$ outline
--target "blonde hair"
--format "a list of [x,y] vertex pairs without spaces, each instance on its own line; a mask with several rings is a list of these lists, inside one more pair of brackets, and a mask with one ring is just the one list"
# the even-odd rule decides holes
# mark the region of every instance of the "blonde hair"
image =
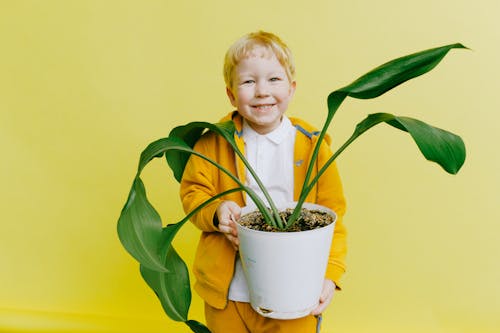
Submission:
[[232,44],[226,53],[224,62],[223,73],[226,86],[230,89],[232,89],[232,81],[234,68],[236,67],[241,60],[251,55],[253,50],[258,47],[262,47],[267,50],[270,54],[274,54],[284,69],[290,82],[292,82],[295,74],[295,68],[291,51],[285,43],[277,36],[271,33],[262,31],[257,31],[246,35],[237,40],[234,44]]

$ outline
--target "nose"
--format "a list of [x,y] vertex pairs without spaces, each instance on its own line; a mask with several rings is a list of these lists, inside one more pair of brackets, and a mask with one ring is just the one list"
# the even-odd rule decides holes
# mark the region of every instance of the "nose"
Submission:
[[267,83],[268,82],[266,82],[258,81],[255,88],[255,95],[258,97],[262,97],[269,96],[269,87]]

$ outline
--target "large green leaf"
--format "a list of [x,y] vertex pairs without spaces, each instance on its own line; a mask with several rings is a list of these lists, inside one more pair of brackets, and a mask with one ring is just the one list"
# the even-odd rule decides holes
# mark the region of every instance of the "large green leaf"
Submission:
[[177,253],[173,246],[169,246],[163,253],[165,266],[169,272],[159,272],[141,265],[140,270],[143,278],[149,286],[155,293],[159,299],[166,314],[172,319],[176,321],[186,321],[191,301],[191,294],[188,269],[184,262]]
[[[204,159],[232,178],[243,190],[247,191],[252,198],[257,198],[254,200],[259,200],[256,194],[252,190],[248,188],[233,174],[226,168],[207,157],[194,150],[191,145],[194,140],[193,137],[186,137],[186,133],[194,133],[195,129],[204,128],[209,128],[229,139],[235,150],[237,149],[235,141],[231,133],[234,131],[234,123],[228,122],[217,124],[204,123],[198,122],[179,127],[173,133],[170,137],[157,140],[148,145],[141,154],[137,175],[139,176],[143,169],[152,159],[166,155],[175,177],[181,177],[185,167],[185,161],[180,160],[182,156],[188,156],[192,154]],[[185,135],[176,135],[184,133]],[[184,141],[186,138],[188,142]]]
[[139,176],[143,169],[152,159],[161,157],[166,151],[174,149],[185,150],[190,150],[191,148],[184,141],[177,138],[172,138],[168,137],[157,140],[151,143],[145,148],[141,154],[137,173]]
[[462,138],[448,131],[435,127],[413,118],[396,116],[388,113],[376,113],[368,116],[357,125],[352,135],[332,156],[323,166],[312,181],[310,186],[305,190],[309,191],[335,159],[353,142],[366,131],[378,124],[384,122],[396,128],[409,133],[426,159],[438,164],[447,172],[451,174],[456,174],[460,169],[465,161],[466,153],[465,145]]
[[[231,145],[236,150],[236,144],[234,138],[235,127],[233,121],[228,121],[226,122],[218,123],[214,124],[206,122],[192,122],[185,125],[174,128],[169,134],[169,138],[178,138],[185,142],[189,147],[193,148],[195,144],[199,139],[205,130],[210,130],[225,138]],[[186,154],[186,151],[174,150],[170,150],[166,152],[166,157],[168,164],[172,170],[177,181],[180,181],[186,165],[189,158],[189,154]]]
[[347,96],[359,99],[368,99],[375,98],[405,82],[428,72],[438,65],[443,58],[451,49],[458,48],[467,48],[459,43],[455,43],[418,52],[392,60],[374,69],[363,75],[350,84],[340,89],[336,90],[329,95],[327,100],[328,110],[328,116],[323,128],[322,133],[326,131],[330,124],[331,120],[341,104]]
[[[396,128],[409,133],[426,159],[438,164],[447,172],[451,174],[456,174],[460,169],[465,161],[466,151],[463,140],[458,136],[450,132],[430,125],[422,121],[407,117],[396,116],[386,113],[378,113],[370,115],[357,125],[355,130],[348,142],[352,142],[363,133],[379,123],[384,122]],[[340,153],[336,153],[331,157],[335,158]],[[346,145],[342,147],[345,149]]]
[[[238,148],[234,139],[234,135],[235,127],[232,121],[215,124],[203,122],[195,122],[182,126],[177,127],[171,132],[171,136],[157,140],[147,146],[141,155],[137,173],[137,178],[145,166],[154,158],[160,157],[165,154],[176,179],[181,180],[187,160],[182,158],[192,154],[204,159],[232,178],[252,199],[262,211],[265,211],[265,205],[255,192],[243,184],[236,175],[232,174],[229,170],[211,159],[197,152],[191,147],[197,139],[195,137],[201,133],[199,129],[209,129],[222,136],[227,140],[255,178],[271,206],[275,207],[266,189],[258,178],[241,151]],[[267,221],[273,221],[272,217],[267,210],[264,216]],[[278,218],[277,209],[275,216]]]
[[456,174],[465,162],[466,154],[465,144],[460,137],[448,131],[431,126],[419,120],[406,117],[397,117],[392,121],[388,121],[387,123],[397,128],[406,130],[412,137],[418,146],[423,155],[429,160],[437,163],[447,172],[451,174]]
[[338,90],[340,92],[345,92],[350,96],[355,98],[364,99],[374,98],[379,96],[404,82],[428,72],[436,66],[451,49],[456,48],[467,48],[460,43],[456,43],[440,47],[434,48],[419,52],[395,59],[376,68],[365,74],[349,85]]
[[[154,158],[156,158],[166,155],[172,170],[176,179],[180,181],[185,167],[185,162],[181,160],[183,156],[187,156],[194,154],[203,158],[223,170],[223,167],[219,165],[212,160],[196,152],[182,137],[174,136],[169,136],[169,137],[156,140],[148,145],[141,154],[137,175],[139,175],[147,164]],[[234,177],[230,172],[225,169],[223,171],[229,175]]]
[[[461,44],[456,43],[444,46],[426,50],[398,58],[388,62],[370,71],[350,84],[340,89],[334,91],[327,97],[328,113],[310,161],[316,161],[319,153],[319,148],[326,134],[332,120],[338,109],[347,96],[360,99],[368,99],[377,97],[405,82],[428,72],[438,64],[452,48],[467,48]],[[453,139],[446,144],[436,148],[432,148],[433,141],[429,140],[425,141],[420,134],[417,138],[411,133],[425,157],[442,165],[445,170],[451,173],[456,173],[460,167],[460,150],[465,151],[462,141]],[[299,215],[303,203],[319,178],[317,174],[310,182],[314,163],[309,163],[303,187],[293,214],[289,219],[288,227],[294,223]],[[442,155],[447,148],[454,152],[444,159]],[[421,132],[420,130],[429,130],[421,127],[419,131],[411,124],[406,124],[410,127],[414,127],[414,132]],[[354,140],[357,136],[348,140],[347,145]],[[338,149],[341,153],[346,145]],[[440,131],[438,137],[444,137]],[[455,163],[449,162],[456,158]],[[398,124],[397,120],[391,124]]]
[[137,260],[142,264],[153,269],[160,271],[166,271],[159,257],[159,243],[162,233],[162,223],[159,215],[148,201],[146,195],[144,185],[140,178],[136,177],[134,181],[127,201],[120,215],[118,222],[117,229],[120,241],[127,251]]
[[178,137],[160,139],[148,145],[146,149],[141,153],[137,174],[135,178],[126,203],[120,215],[117,228],[119,237],[122,244],[130,254],[144,266],[160,271],[167,271],[159,258],[159,247],[162,234],[162,223],[159,215],[150,203],[147,198],[143,182],[139,177],[143,169],[153,158],[162,156],[167,150],[180,150],[191,151],[191,148]]
[[[138,170],[138,176],[143,169],[154,157],[160,157],[164,154],[171,157],[173,159],[178,156],[177,153],[180,153],[188,155],[192,154],[201,157],[218,168],[230,177],[244,189],[244,186],[235,175],[234,175],[226,168],[206,156],[203,155],[193,149],[181,137],[173,136],[172,137],[164,138],[157,140],[147,146],[147,147],[141,154]],[[181,168],[173,167],[172,169],[176,177],[180,175],[181,178],[185,164]],[[172,164],[178,165],[178,162],[172,161]]]
[[223,136],[226,140],[234,143],[234,139],[235,127],[233,121],[229,120],[224,122],[216,123],[215,124],[207,122],[192,122],[185,125],[178,126],[171,130],[169,136],[172,137],[173,136],[181,138],[184,141],[190,145],[188,146],[194,147],[195,144],[204,132],[207,130],[213,131],[219,135]]

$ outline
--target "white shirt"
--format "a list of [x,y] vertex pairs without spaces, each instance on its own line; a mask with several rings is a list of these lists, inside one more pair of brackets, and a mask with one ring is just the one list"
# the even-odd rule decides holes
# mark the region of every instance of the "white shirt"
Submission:
[[[277,206],[293,201],[294,181],[293,167],[294,149],[296,129],[287,117],[283,116],[280,126],[268,134],[262,135],[256,132],[244,121],[243,126],[243,139],[245,143],[245,154],[248,161],[259,177]],[[244,275],[240,259],[237,257],[235,265],[235,272],[229,290],[228,299],[233,301],[246,302],[250,302],[247,284]],[[246,170],[246,181],[248,186],[267,204],[265,197],[252,176],[248,170]],[[255,203],[248,196],[246,205],[256,207]]]

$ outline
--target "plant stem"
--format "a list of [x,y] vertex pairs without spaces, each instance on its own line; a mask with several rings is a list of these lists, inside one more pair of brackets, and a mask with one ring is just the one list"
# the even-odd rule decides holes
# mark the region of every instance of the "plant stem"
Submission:
[[[255,203],[258,208],[262,213],[267,223],[275,227],[279,227],[275,221],[275,219],[269,212],[266,206],[255,192],[250,188],[246,186],[241,182],[239,178],[234,175],[227,169],[221,165],[207,157],[202,154],[198,153],[195,151],[188,151],[195,155],[204,159],[218,168],[227,175],[239,185],[241,189],[247,193]],[[238,155],[239,155],[241,159],[241,151]],[[244,163],[246,161],[243,159]]]
[[[286,223],[287,222],[283,221],[275,204],[266,188],[248,161],[240,150],[235,146],[233,148],[238,156],[244,164],[257,183],[267,200],[271,209],[272,213],[274,216],[274,220],[269,224],[282,230],[286,227]],[[259,210],[262,211],[259,206]],[[267,218],[266,221],[267,223]]]
[[316,176],[313,179],[310,184],[304,187],[304,198],[307,197],[307,196],[314,187],[314,186],[318,181],[319,179],[328,168],[343,151],[360,135],[357,135],[353,134],[329,159],[328,159],[328,160],[322,167],[318,172]]
[[327,104],[328,102],[328,114],[322,129],[315,145],[308,167],[300,195],[294,210],[288,221],[286,228],[291,227],[296,221],[300,213],[301,208],[313,186],[318,181],[319,177],[315,177],[314,180],[309,183],[313,169],[316,163],[321,145],[326,135],[326,133],[335,113],[343,101],[347,97],[347,93],[335,91],[328,96]]
[[[319,181],[319,179],[328,168],[343,151],[353,142],[360,136],[371,128],[378,124],[389,120],[395,118],[390,114],[375,114],[370,116],[356,126],[356,128],[350,138],[334,153],[320,169],[317,174],[312,181],[308,185],[303,188],[304,198],[308,195],[313,188],[315,184]],[[380,115],[376,121],[371,121],[365,122],[372,116],[377,116]]]
[[232,193],[240,191],[243,191],[244,189],[240,187],[236,188],[235,188],[219,193],[219,194],[208,199],[206,201],[199,205],[185,216],[179,223],[189,221],[193,215],[194,215],[200,210],[219,198]]

